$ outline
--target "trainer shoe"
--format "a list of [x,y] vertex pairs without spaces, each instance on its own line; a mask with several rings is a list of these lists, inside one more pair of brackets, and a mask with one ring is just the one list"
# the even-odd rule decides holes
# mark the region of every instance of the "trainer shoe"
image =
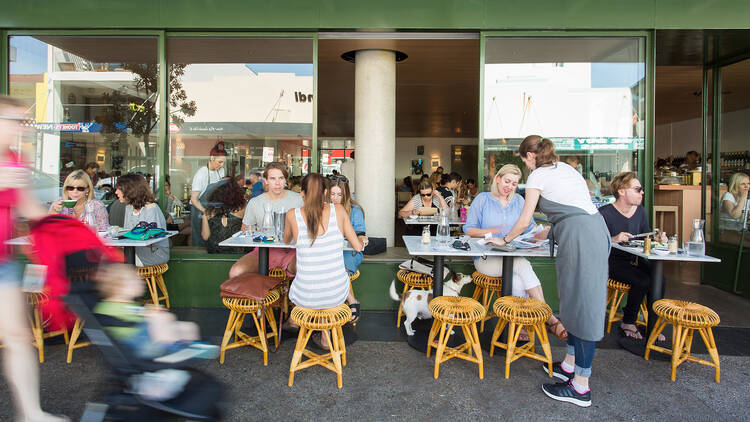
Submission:
[[570,381],[566,383],[548,384],[541,385],[543,392],[549,397],[556,400],[571,403],[581,407],[587,407],[591,406],[591,401],[590,390],[583,394],[578,393],[572,385]]
[[[568,372],[563,369],[560,362],[555,362],[552,367],[553,371],[553,376],[567,383],[574,378],[574,372]],[[549,375],[548,368],[547,364],[543,364],[542,368],[545,374]]]

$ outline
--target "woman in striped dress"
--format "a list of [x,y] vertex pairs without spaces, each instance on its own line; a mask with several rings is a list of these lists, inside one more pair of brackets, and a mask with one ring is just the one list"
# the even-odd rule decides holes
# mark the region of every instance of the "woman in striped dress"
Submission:
[[352,226],[346,210],[339,204],[327,204],[328,196],[325,182],[322,176],[316,173],[310,173],[303,178],[301,184],[301,193],[304,203],[302,207],[289,210],[286,215],[284,243],[296,243],[297,274],[289,290],[289,299],[296,305],[314,309],[327,309],[343,304],[349,294],[349,277],[344,266],[343,253],[343,242],[345,237],[355,251],[360,252],[363,248]]

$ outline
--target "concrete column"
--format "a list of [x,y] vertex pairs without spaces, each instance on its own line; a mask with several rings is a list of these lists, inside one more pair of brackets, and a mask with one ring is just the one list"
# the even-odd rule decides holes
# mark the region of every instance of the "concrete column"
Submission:
[[361,50],[356,52],[355,69],[355,169],[356,199],[364,208],[368,236],[385,237],[390,248],[394,243],[395,209],[395,110],[396,52],[383,50]]

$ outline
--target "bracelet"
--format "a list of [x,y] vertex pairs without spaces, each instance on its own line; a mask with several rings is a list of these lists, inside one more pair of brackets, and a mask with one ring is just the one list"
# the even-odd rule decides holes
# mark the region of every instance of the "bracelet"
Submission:
[[507,244],[508,244],[511,242],[507,240],[506,241],[506,237],[508,235],[503,236],[502,240]]

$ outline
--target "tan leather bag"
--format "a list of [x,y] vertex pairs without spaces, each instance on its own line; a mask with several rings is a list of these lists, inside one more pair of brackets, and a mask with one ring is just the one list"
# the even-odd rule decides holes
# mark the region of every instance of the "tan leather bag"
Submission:
[[220,297],[225,298],[245,298],[259,300],[265,299],[268,292],[280,284],[283,280],[255,273],[246,273],[229,279],[220,285]]

